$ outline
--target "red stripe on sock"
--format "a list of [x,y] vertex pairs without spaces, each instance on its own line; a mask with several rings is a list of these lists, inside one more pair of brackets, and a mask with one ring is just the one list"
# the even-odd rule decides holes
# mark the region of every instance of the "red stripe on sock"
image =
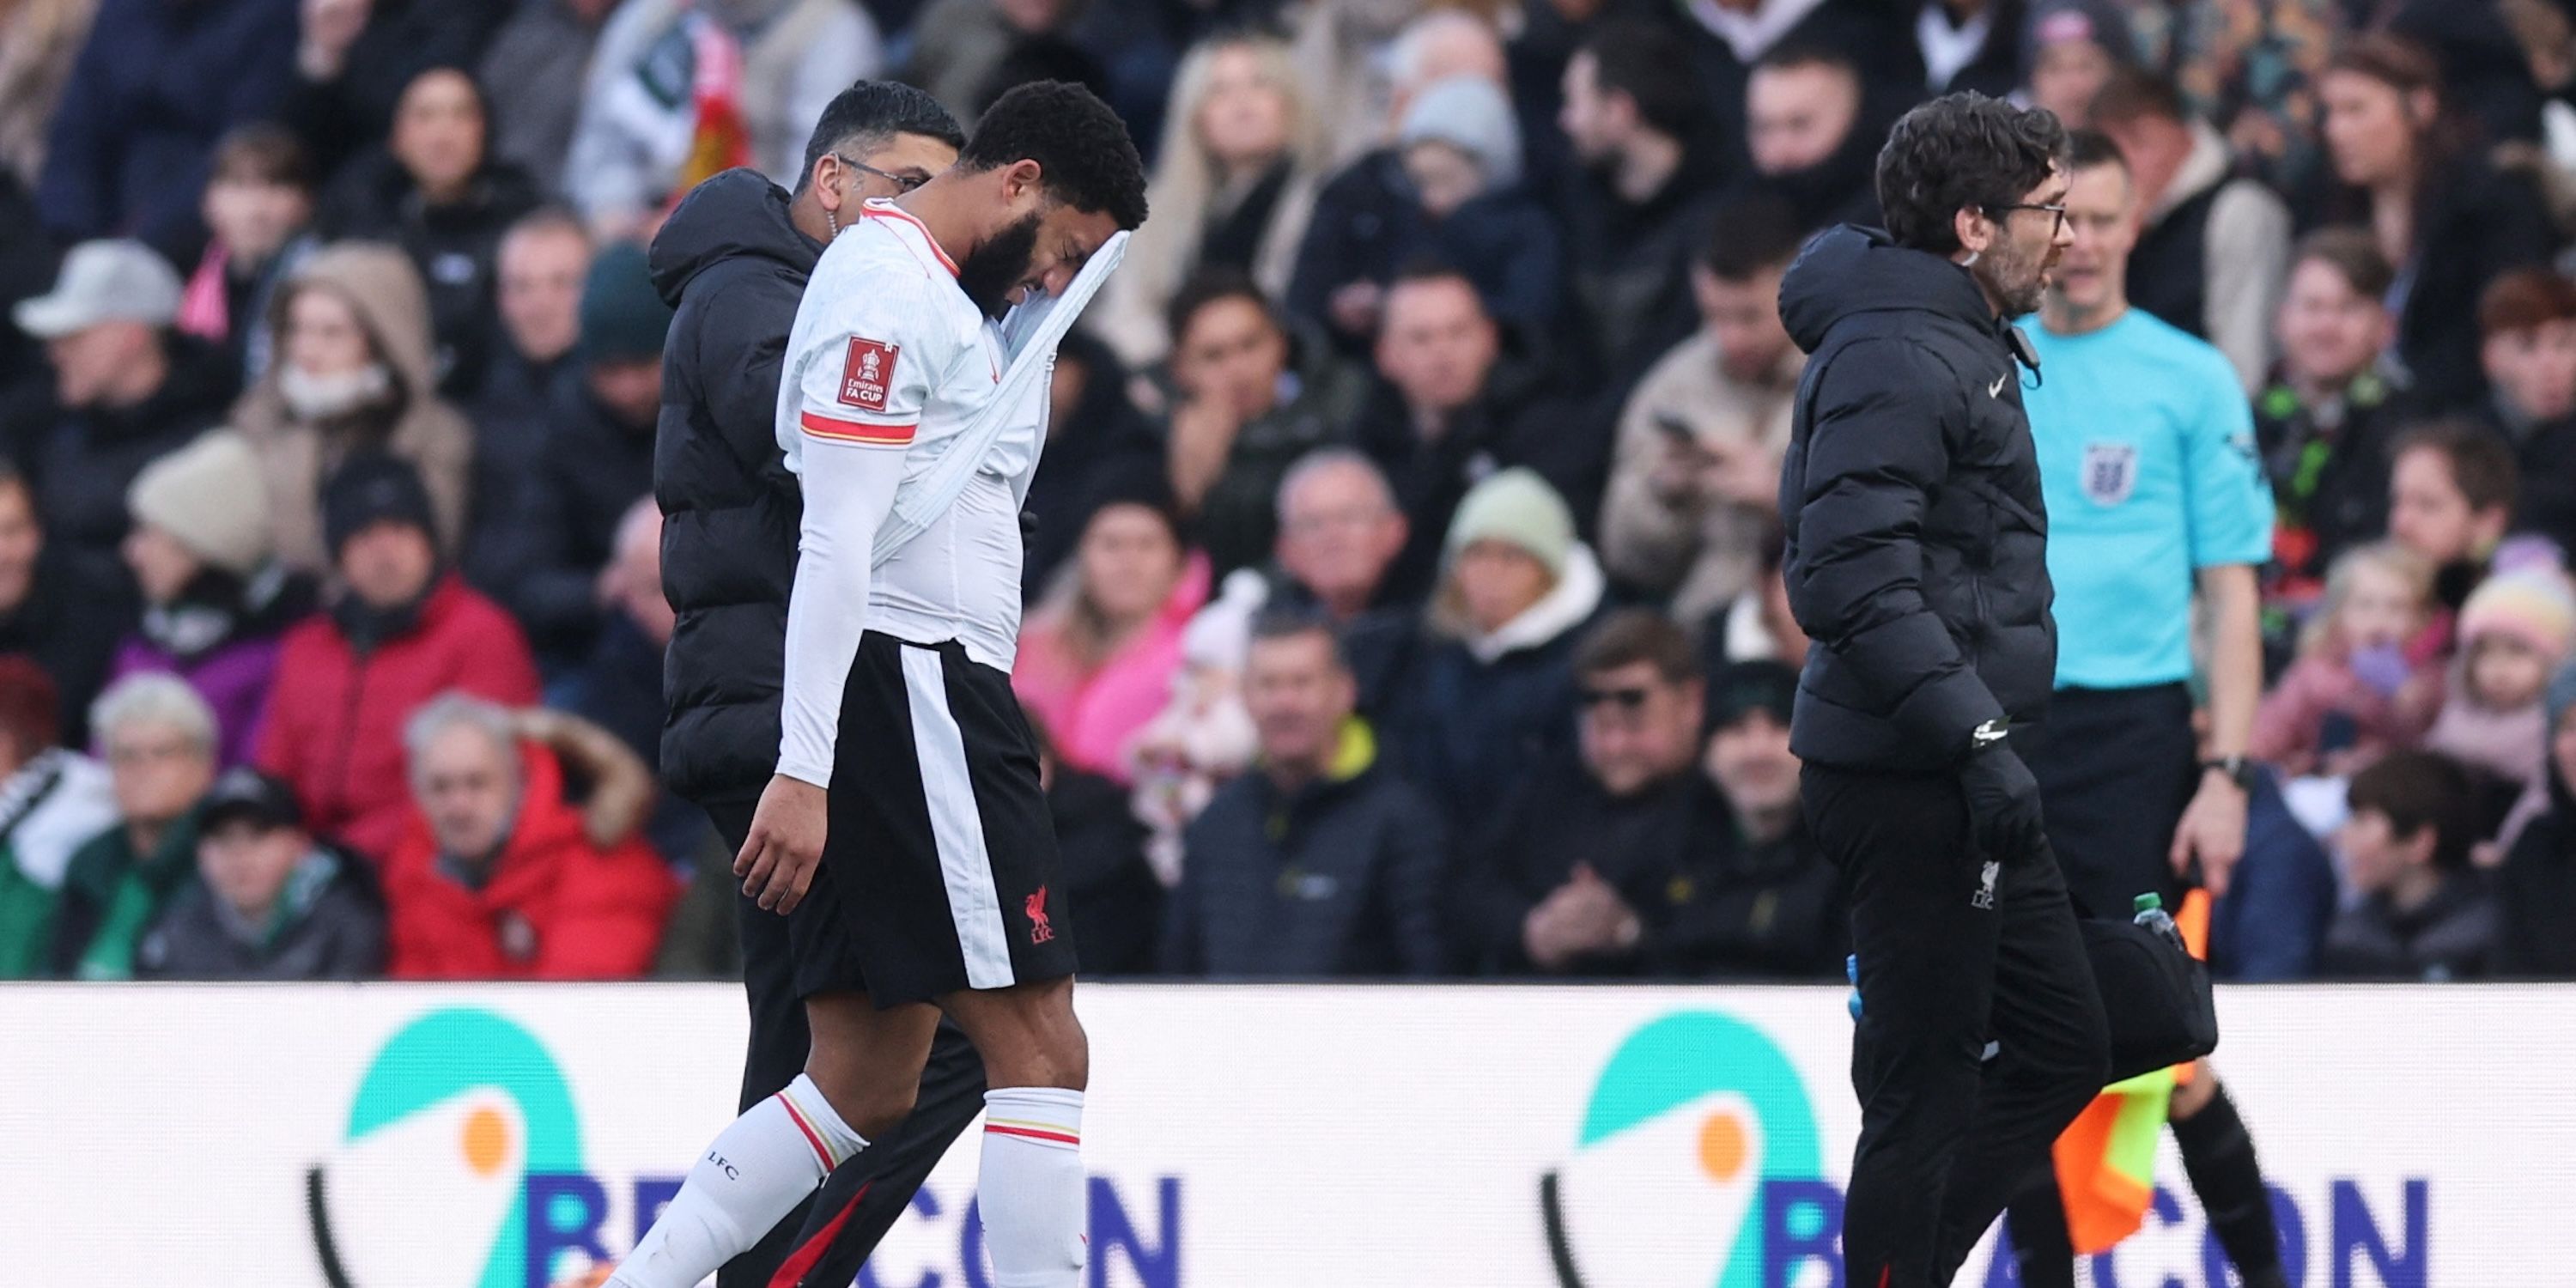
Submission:
[[1025,1137],[1079,1146],[1079,1139],[1077,1135],[1006,1126],[988,1123],[986,1130],[991,1133]]
[[791,1119],[808,1141],[826,1172],[834,1168],[835,1162],[830,1151],[815,1129],[809,1124],[791,1100],[782,1093],[776,1097]]
[[872,1186],[872,1181],[863,1184],[829,1222],[803,1243],[798,1246],[768,1282],[767,1288],[800,1288],[801,1279],[815,1267]]

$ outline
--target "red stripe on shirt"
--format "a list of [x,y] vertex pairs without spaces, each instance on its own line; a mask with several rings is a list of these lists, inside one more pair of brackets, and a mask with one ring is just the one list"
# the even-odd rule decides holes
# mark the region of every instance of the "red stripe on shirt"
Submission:
[[920,219],[886,199],[873,199],[863,204],[862,213],[867,217],[898,219],[909,223],[919,230],[932,251],[944,268],[954,277],[960,273],[959,267],[940,245]]
[[1077,1135],[1012,1127],[988,1123],[986,1130],[990,1133],[1018,1136],[1078,1146],[1080,1142]]
[[808,411],[800,414],[800,426],[808,434],[827,439],[873,446],[905,447],[912,443],[918,423],[891,426],[834,419]]

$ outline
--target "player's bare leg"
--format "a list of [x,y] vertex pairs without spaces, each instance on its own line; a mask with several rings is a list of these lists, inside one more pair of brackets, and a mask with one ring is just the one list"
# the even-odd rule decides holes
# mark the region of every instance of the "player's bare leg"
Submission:
[[934,1008],[918,1004],[877,1011],[864,993],[833,993],[808,999],[807,1012],[814,1040],[806,1072],[777,1095],[757,1104],[724,1129],[689,1172],[681,1189],[609,1281],[611,1288],[692,1288],[754,1242],[816,1188],[826,1175],[909,1114],[939,1015]]
[[989,1087],[978,1197],[995,1288],[1079,1288],[1085,1261],[1087,1182],[1080,1155],[1081,1108],[1088,1075],[1088,1041],[1072,1009],[1073,979],[1066,977],[997,989],[951,993],[938,1000],[985,1058]]

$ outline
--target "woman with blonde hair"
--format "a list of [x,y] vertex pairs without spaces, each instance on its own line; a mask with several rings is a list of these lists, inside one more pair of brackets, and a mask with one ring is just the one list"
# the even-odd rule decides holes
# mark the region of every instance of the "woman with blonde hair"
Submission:
[[1155,216],[1137,232],[1095,315],[1097,332],[1129,365],[1144,365],[1165,356],[1171,340],[1164,321],[1166,304],[1182,283],[1204,267],[1229,267],[1247,273],[1274,299],[1288,284],[1328,157],[1321,114],[1293,70],[1287,45],[1266,36],[1237,35],[1212,38],[1191,50],[1177,69],[1164,135],[1147,197]]

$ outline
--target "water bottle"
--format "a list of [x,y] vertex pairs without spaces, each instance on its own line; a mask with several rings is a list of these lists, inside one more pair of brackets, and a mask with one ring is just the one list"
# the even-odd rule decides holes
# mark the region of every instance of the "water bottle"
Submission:
[[1862,999],[1858,987],[1857,954],[1847,956],[1846,967],[1846,974],[1852,990],[1847,1001],[1847,1009],[1853,1021],[1858,1023],[1862,1014]]
[[2149,930],[2168,942],[2178,951],[2188,954],[2188,949],[2173,919],[2163,909],[2160,895],[2153,893],[2142,893],[2133,898],[2134,923]]

